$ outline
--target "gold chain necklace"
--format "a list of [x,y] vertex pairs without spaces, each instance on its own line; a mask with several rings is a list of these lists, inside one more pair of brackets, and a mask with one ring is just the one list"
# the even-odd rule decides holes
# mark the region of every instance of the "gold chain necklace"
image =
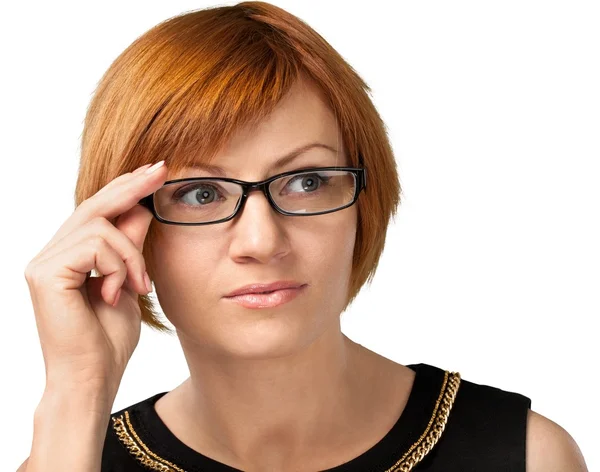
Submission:
[[[382,472],[410,472],[433,448],[444,432],[449,415],[455,400],[460,383],[460,373],[445,371],[442,387],[431,416],[429,423],[420,437],[393,466]],[[142,465],[154,471],[169,472],[187,472],[181,468],[151,451],[139,437],[132,425],[130,420],[129,411],[125,410],[124,414],[112,418],[113,426],[118,438],[125,446],[131,455]]]

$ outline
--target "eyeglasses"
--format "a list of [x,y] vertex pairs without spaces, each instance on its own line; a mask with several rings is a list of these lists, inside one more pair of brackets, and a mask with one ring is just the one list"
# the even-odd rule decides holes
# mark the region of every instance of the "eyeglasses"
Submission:
[[361,191],[366,188],[367,168],[341,167],[315,167],[278,174],[262,181],[250,182],[229,178],[214,178],[210,177],[188,178],[166,181],[162,187],[152,194],[140,200],[139,204],[149,209],[158,221],[166,224],[185,225],[204,225],[220,223],[233,219],[242,209],[250,192],[256,190],[262,191],[273,208],[280,214],[291,216],[309,216],[329,213],[341,210],[352,205],[356,202]]

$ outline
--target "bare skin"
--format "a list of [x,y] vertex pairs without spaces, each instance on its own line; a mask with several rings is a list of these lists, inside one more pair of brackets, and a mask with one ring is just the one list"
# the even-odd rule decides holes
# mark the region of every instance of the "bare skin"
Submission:
[[[233,383],[222,377],[218,381],[217,388],[206,390],[207,382],[195,388],[192,377],[157,401],[155,408],[159,416],[176,436],[193,449],[209,457],[244,471],[273,470],[314,471],[327,469],[348,461],[366,451],[380,440],[392,427],[405,408],[414,380],[414,371],[377,354],[352,341],[344,336],[340,348],[347,360],[334,376],[335,363],[331,362],[315,370],[307,363],[305,369],[300,368],[298,359],[294,360],[295,374],[286,376],[290,380],[289,387],[279,392],[274,392],[263,386],[262,392],[256,387],[248,398],[258,398],[272,392],[290,399],[297,407],[296,414],[301,418],[307,415],[313,419],[313,423],[282,419],[273,421],[273,409],[269,409],[269,401],[277,401],[263,396],[264,410],[257,410],[256,405],[260,402],[249,402],[249,408],[239,404],[244,395],[238,395],[236,401],[217,410],[213,402],[212,410],[205,404],[207,397],[220,388],[231,388]],[[233,439],[243,441],[240,446],[247,454],[241,457],[238,449],[232,449],[229,434],[239,427]],[[215,435],[215,414],[222,421],[226,421],[225,430],[218,430],[223,436]],[[293,382],[300,378],[304,377],[307,389],[295,388]],[[244,424],[236,421],[241,414],[251,422]],[[199,388],[205,393],[199,398],[195,396]]]
[[[308,217],[289,217],[275,213],[262,193],[251,193],[242,212],[232,221],[204,227],[161,226],[155,241],[156,267],[162,268],[155,281],[161,306],[176,328],[190,371],[190,378],[158,401],[155,409],[168,427],[185,443],[204,454],[243,470],[318,470],[341,464],[367,450],[389,431],[401,413],[412,385],[413,371],[376,354],[348,339],[340,330],[340,316],[348,290],[358,218],[356,205],[330,214]],[[255,128],[240,129],[219,153],[216,162],[228,176],[254,182],[278,173],[305,167],[349,165],[337,123],[323,96],[309,80],[299,80],[268,118]],[[232,304],[221,297],[230,291],[251,282],[267,282],[290,278],[310,285],[302,296],[276,308],[251,310]],[[281,169],[272,167],[276,159],[292,150],[315,141],[337,149],[312,148]],[[193,169],[167,178],[213,175],[204,170]]]

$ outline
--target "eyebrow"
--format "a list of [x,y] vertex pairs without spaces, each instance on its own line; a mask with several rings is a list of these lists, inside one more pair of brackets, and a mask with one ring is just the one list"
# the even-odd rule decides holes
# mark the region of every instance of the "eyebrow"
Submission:
[[[304,145],[297,148],[276,160],[270,167],[270,171],[281,168],[288,164],[297,157],[311,149],[316,148],[321,148],[329,150],[335,153],[339,152],[333,147],[323,143],[314,142],[309,144]],[[221,167],[216,165],[204,163],[195,163],[188,168],[197,169],[202,169],[217,175],[226,176],[225,170]]]

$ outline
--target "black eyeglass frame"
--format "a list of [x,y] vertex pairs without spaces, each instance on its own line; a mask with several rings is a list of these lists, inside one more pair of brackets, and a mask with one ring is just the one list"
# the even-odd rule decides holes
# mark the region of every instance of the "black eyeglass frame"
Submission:
[[[357,200],[361,191],[366,190],[367,184],[367,169],[364,167],[310,167],[312,168],[300,169],[286,172],[272,176],[267,179],[261,181],[251,182],[230,178],[222,177],[194,177],[171,180],[165,182],[163,186],[170,184],[181,182],[198,181],[212,181],[216,180],[239,184],[243,189],[242,195],[235,208],[232,215],[226,218],[214,221],[196,223],[176,222],[164,219],[158,215],[154,203],[154,193],[143,198],[137,203],[149,209],[154,217],[162,223],[167,224],[187,226],[196,226],[216,224],[228,221],[234,218],[242,209],[250,192],[256,190],[261,190],[273,208],[279,213],[288,216],[313,216],[335,212],[346,208],[354,204]],[[290,175],[320,171],[330,171],[328,170],[341,171],[347,171],[354,174],[356,184],[354,196],[349,203],[341,207],[321,212],[313,213],[298,213],[288,212],[278,207],[272,198],[268,189],[268,185],[273,181]]]

